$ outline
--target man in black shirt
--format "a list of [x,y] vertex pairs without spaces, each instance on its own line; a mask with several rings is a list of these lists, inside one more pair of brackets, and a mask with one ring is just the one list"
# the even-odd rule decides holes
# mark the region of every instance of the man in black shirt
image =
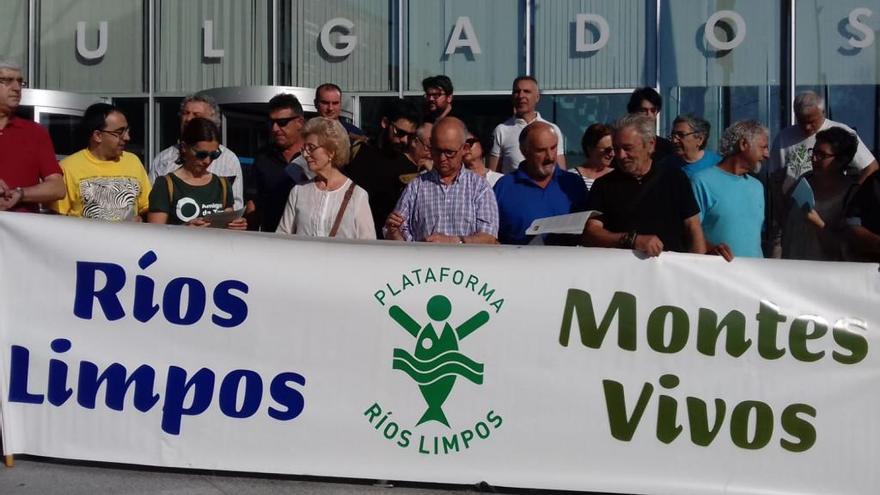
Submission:
[[422,82],[423,88],[425,95],[425,114],[424,121],[434,123],[447,116],[451,116],[453,99],[453,87],[451,79],[447,76],[443,75],[438,75],[425,78]]
[[613,247],[638,250],[649,256],[657,256],[663,251],[705,253],[706,247],[699,216],[700,212],[689,181],[680,169],[653,163],[651,156],[655,142],[653,120],[648,116],[631,114],[618,120],[614,125],[613,143],[615,151],[615,170],[597,180],[592,187],[588,201],[588,210],[598,210],[602,214],[587,221],[583,236],[583,245],[595,247]]
[[405,185],[405,181],[418,172],[418,167],[405,156],[404,152],[416,136],[416,130],[422,120],[417,105],[407,100],[396,99],[385,108],[380,124],[382,129],[376,144],[365,142],[355,144],[352,151],[353,159],[342,171],[368,193],[370,206],[373,216],[378,238],[382,238],[381,231],[389,214],[393,211]]
[[308,182],[307,165],[300,153],[303,145],[303,140],[300,134],[305,122],[302,105],[294,95],[282,93],[275,96],[268,103],[268,123],[273,142],[257,154],[245,185],[245,195],[247,202],[246,213],[250,230],[260,230],[266,232],[275,232],[288,200],[290,192],[294,185]]

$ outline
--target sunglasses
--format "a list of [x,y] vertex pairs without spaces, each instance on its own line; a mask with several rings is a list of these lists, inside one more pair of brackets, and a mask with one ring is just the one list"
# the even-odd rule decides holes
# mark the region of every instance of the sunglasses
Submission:
[[808,151],[810,154],[820,160],[824,160],[828,158],[836,157],[838,155],[834,154],[826,154],[815,148],[810,148]]
[[191,150],[195,158],[199,160],[203,160],[209,157],[213,161],[218,159],[222,155],[222,150],[218,149],[214,151]]
[[466,145],[471,146],[480,142],[478,138],[473,137],[466,140],[465,143]]
[[294,117],[283,118],[275,119],[269,119],[267,124],[270,128],[276,125],[280,128],[284,128],[291,122],[298,119],[303,118],[300,116],[296,116]]
[[398,138],[405,138],[409,140],[417,139],[417,132],[409,132],[396,126],[395,124],[391,123],[389,126],[394,136]]

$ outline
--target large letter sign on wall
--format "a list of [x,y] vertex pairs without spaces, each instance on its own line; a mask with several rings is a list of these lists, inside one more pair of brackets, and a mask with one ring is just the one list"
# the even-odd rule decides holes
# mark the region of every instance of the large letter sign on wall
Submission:
[[[606,19],[600,15],[594,14],[585,14],[581,13],[576,15],[576,46],[575,48],[577,52],[588,52],[599,51],[607,45],[610,37],[610,28]],[[598,28],[599,34],[598,39],[591,43],[587,42],[586,37],[586,28],[588,24],[592,24]]]
[[[746,24],[742,16],[735,11],[727,10],[723,10],[715,13],[706,21],[705,30],[705,38],[708,44],[717,50],[722,51],[732,50],[739,46],[745,40],[746,34]],[[732,21],[735,26],[735,34],[732,40],[724,42],[718,39],[715,33],[715,27],[722,19]]]
[[[334,18],[325,23],[320,32],[320,42],[323,49],[332,57],[346,57],[353,52],[357,44],[357,37],[351,34],[355,24],[350,19],[341,18]],[[330,35],[332,31],[337,28],[343,28],[344,34],[340,34],[335,42],[331,40]]]
[[94,50],[88,49],[86,45],[86,22],[81,21],[77,23],[76,34],[76,49],[80,57],[87,60],[96,60],[100,59],[106,54],[108,47],[108,21],[101,21],[99,24],[98,47]]
[[473,55],[481,54],[481,48],[473,27],[469,17],[463,16],[458,18],[451,34],[449,42],[445,51],[445,55],[453,55],[458,48],[469,48]]
[[205,20],[203,23],[203,54],[204,58],[223,58],[226,50],[214,48],[214,39],[213,20]]
[[865,8],[856,8],[849,13],[848,20],[850,25],[863,36],[862,39],[850,38],[847,41],[849,45],[855,48],[866,48],[871,46],[875,40],[875,33],[869,26],[861,22],[861,17],[870,17],[872,14],[872,10]]

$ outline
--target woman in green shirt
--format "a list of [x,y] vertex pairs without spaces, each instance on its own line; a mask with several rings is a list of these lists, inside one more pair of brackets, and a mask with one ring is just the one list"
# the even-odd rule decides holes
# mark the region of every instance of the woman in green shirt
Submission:
[[[230,179],[212,174],[208,169],[213,161],[220,156],[219,139],[220,135],[218,127],[210,120],[202,118],[195,118],[185,125],[180,142],[180,156],[178,161],[183,165],[168,175],[160,177],[156,180],[150,195],[149,202],[148,222],[152,223],[206,227],[212,223],[206,216],[225,211],[231,211],[233,198]],[[245,219],[239,217],[227,223],[226,228],[237,230],[245,230],[247,226]]]

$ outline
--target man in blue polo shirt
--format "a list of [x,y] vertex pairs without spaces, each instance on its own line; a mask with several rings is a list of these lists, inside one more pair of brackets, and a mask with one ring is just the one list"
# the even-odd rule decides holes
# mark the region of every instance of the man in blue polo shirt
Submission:
[[[494,188],[499,210],[499,241],[504,244],[527,244],[532,238],[524,233],[535,219],[571,213],[586,210],[587,191],[578,175],[566,173],[557,166],[557,148],[559,140],[553,127],[547,123],[538,121],[530,124],[523,129],[519,137],[519,145],[525,159],[515,171],[498,180]],[[574,244],[577,239],[573,237],[554,236],[543,240],[547,244]]]

